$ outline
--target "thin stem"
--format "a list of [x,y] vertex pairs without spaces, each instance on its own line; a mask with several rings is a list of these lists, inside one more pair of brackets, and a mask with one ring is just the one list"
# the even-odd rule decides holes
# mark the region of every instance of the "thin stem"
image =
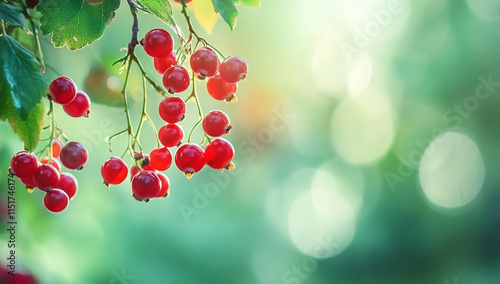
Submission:
[[142,65],[137,57],[135,57],[134,60],[137,65],[139,68],[142,74],[142,75],[155,90],[161,95],[165,97],[166,97],[168,93],[159,85],[154,82],[146,73]]
[[192,83],[193,87],[191,95],[186,99],[186,101],[190,99],[191,97],[195,100],[198,112],[198,120],[193,127],[190,132],[188,136],[188,144],[191,140],[191,137],[194,131],[197,127],[202,121],[203,119],[203,115],[200,103],[196,94],[196,88],[194,72],[192,72]]
[[132,31],[132,35],[131,40],[128,45],[128,56],[131,56],[132,58],[136,58],[135,54],[134,53],[135,48],[139,43],[137,36],[139,30],[138,26],[137,9],[132,0],[127,0],[133,19]]

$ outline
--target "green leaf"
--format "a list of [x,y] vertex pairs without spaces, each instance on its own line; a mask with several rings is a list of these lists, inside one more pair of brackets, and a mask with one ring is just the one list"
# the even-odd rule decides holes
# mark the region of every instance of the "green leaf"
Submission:
[[167,24],[175,30],[177,30],[177,26],[174,19],[172,15],[172,9],[169,2],[165,0],[140,0],[139,3],[147,9],[145,11],[150,13],[154,15]]
[[[24,119],[27,117],[29,112],[38,104],[45,93],[47,85],[44,77],[40,70],[40,66],[33,54],[27,50],[13,38],[4,35],[0,37],[0,99],[5,103],[10,99],[12,103],[11,107],[17,115]],[[5,108],[0,106],[0,110],[3,112],[0,117],[6,118]]]
[[19,137],[24,143],[26,148],[30,151],[33,151],[36,147],[39,141],[44,121],[44,113],[45,113],[43,100],[41,100],[30,112],[26,118],[23,118],[17,114],[11,115],[8,119],[12,129]]
[[27,28],[26,20],[25,19],[23,13],[21,9],[12,5],[7,4],[3,2],[0,2],[0,20],[3,20],[11,25],[16,26],[24,27]]
[[235,0],[235,3],[239,3],[250,6],[258,6],[256,7],[260,6],[260,2],[262,1],[258,0]]
[[66,45],[70,50],[74,50],[79,49],[91,44],[102,36],[108,22],[114,15],[114,11],[120,6],[120,0],[104,0],[100,3],[95,4],[91,4],[84,0],[43,0],[37,5],[36,10],[41,12],[40,25],[41,23],[41,31],[46,35],[52,33],[52,42],[55,47],[62,47]]
[[220,14],[224,21],[228,24],[231,29],[232,31],[236,23],[236,19],[238,15],[238,12],[235,5],[234,0],[212,0],[213,5],[216,12]]

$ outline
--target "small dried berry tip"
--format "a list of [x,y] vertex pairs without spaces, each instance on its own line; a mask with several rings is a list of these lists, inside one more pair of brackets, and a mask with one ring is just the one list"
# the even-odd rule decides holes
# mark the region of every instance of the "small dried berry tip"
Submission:
[[89,109],[84,116],[84,117],[89,118],[90,116],[91,111]]
[[142,152],[135,152],[134,155],[134,159],[137,160],[143,159],[143,157],[144,157]]
[[193,176],[194,173],[190,172],[185,172],[186,177],[189,179]]
[[236,96],[233,94],[231,95],[227,98],[226,99],[227,102],[236,102],[237,100]]
[[229,134],[230,130],[233,129],[233,125],[230,124],[230,125],[226,127],[226,132],[224,133]]
[[33,187],[26,186],[27,192],[31,194],[31,192],[32,194],[35,188]]

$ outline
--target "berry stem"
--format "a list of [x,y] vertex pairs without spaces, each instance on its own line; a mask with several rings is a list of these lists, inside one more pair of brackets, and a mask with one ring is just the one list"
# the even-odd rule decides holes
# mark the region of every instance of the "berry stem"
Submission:
[[188,136],[188,143],[192,142],[191,141],[191,137],[193,133],[197,126],[201,123],[203,119],[203,115],[200,103],[196,94],[196,90],[195,77],[193,70],[191,78],[192,82],[192,87],[193,85],[192,91],[190,95],[186,100],[186,103],[190,98],[194,98],[194,100],[195,100],[198,112],[198,116],[199,116],[198,120],[193,127],[190,132]]

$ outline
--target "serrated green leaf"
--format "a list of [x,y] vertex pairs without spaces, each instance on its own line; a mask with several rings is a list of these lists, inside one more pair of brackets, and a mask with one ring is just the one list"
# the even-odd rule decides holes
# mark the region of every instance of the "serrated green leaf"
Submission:
[[241,3],[245,5],[252,6],[258,6],[256,7],[260,6],[260,2],[262,1],[259,0],[235,0],[235,3]]
[[138,2],[147,9],[146,12],[148,12],[154,15],[175,30],[177,30],[177,26],[174,19],[172,15],[172,9],[169,2],[164,0],[141,0]]
[[109,20],[113,16],[113,12],[120,6],[120,0],[104,0],[100,3],[95,4],[91,4],[84,0],[42,0],[36,7],[37,11],[41,12],[40,27],[44,35],[52,33],[52,42],[55,47],[62,47],[66,45],[70,50],[76,50],[91,44],[102,36]]
[[33,151],[36,147],[39,141],[42,129],[44,122],[44,112],[45,114],[44,104],[41,99],[38,104],[33,108],[25,119],[24,119],[16,113],[15,113],[8,118],[10,125],[13,130],[19,137],[24,143],[26,148],[30,151]]
[[231,29],[232,31],[236,23],[236,19],[238,15],[238,12],[235,5],[234,0],[212,0],[212,3],[216,12],[220,14],[223,20],[228,24]]
[[23,13],[21,9],[12,5],[7,4],[3,2],[0,2],[0,20],[3,20],[11,25],[16,26],[24,27],[27,28],[26,20],[25,19]]
[[[13,38],[4,35],[0,37],[0,98],[6,102],[7,97],[11,99],[14,112],[24,119],[28,114],[40,101],[46,90],[47,85],[44,77],[40,70],[40,66],[33,54],[27,50]],[[0,117],[6,117],[3,113]]]

